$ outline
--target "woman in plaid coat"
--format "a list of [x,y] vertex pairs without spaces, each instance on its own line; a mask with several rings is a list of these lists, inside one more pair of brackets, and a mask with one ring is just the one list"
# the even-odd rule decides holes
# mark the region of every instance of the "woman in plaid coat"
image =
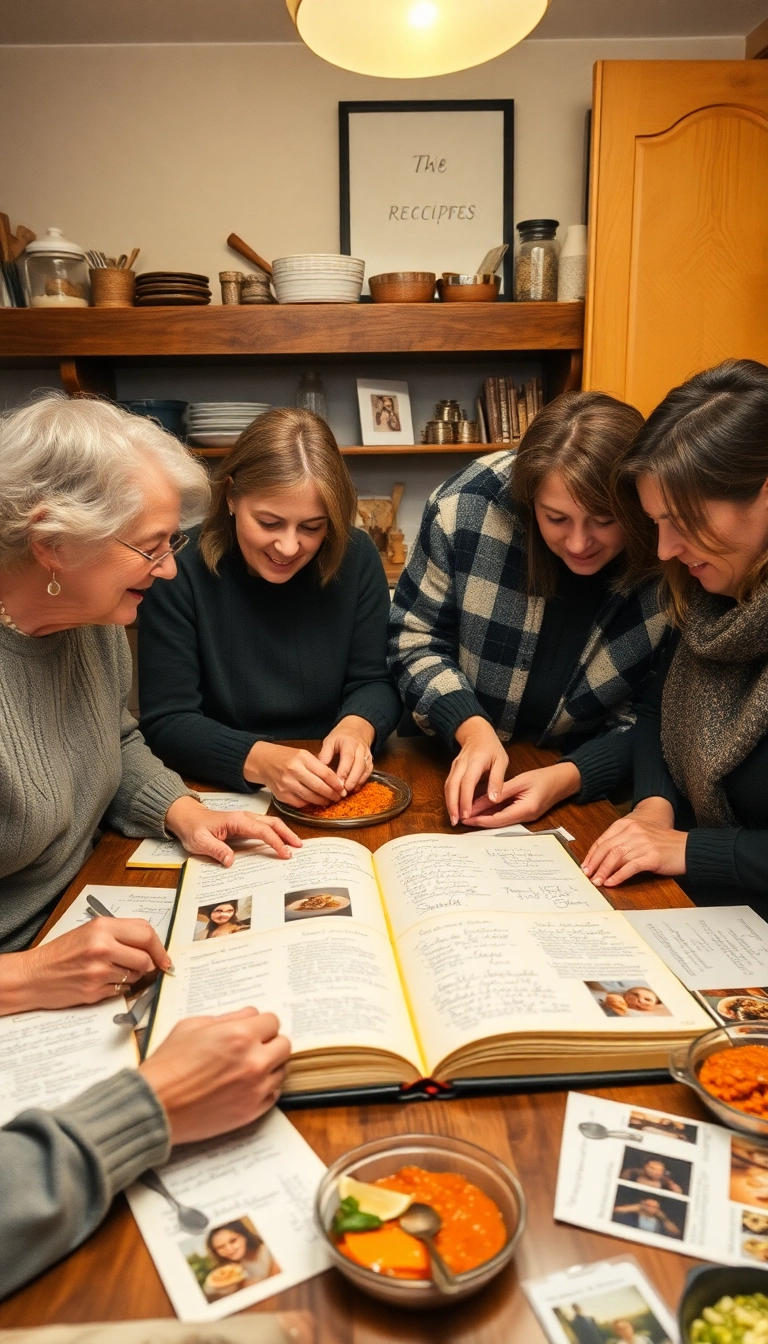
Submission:
[[[542,409],[516,452],[493,452],[439,487],[427,503],[418,537],[395,594],[390,624],[389,661],[404,701],[419,727],[458,748],[444,791],[451,822],[488,827],[533,820],[568,796],[584,802],[611,794],[631,772],[634,702],[670,629],[659,604],[657,579],[636,580],[635,575],[649,573],[649,555],[635,554],[616,518],[609,489],[612,464],[643,425],[637,410],[599,392],[565,393]],[[564,750],[559,763],[505,779],[508,763],[505,745],[513,737]]]

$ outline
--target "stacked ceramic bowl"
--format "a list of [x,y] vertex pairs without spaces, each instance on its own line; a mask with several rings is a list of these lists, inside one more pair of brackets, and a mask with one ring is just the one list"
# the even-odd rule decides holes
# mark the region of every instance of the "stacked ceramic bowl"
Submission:
[[273,283],[278,303],[353,303],[359,300],[363,282],[365,266],[364,261],[338,254],[304,254],[284,257],[273,261]]
[[191,445],[199,447],[232,447],[242,432],[253,420],[270,409],[269,404],[244,402],[189,403],[186,414],[187,438]]

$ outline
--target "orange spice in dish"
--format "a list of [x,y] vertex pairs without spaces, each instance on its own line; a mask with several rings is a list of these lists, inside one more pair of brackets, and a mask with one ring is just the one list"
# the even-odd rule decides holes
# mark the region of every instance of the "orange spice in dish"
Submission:
[[768,1047],[764,1045],[748,1044],[715,1052],[704,1061],[698,1074],[700,1083],[711,1095],[748,1114],[768,1119]]
[[[459,1174],[450,1172],[430,1172],[416,1166],[408,1166],[374,1183],[385,1188],[413,1195],[413,1201],[429,1204],[441,1217],[442,1225],[435,1239],[435,1245],[450,1269],[457,1275],[476,1268],[496,1255],[506,1244],[508,1234],[499,1207],[486,1194]],[[357,1263],[386,1276],[413,1279],[431,1278],[428,1255],[423,1243],[402,1231],[395,1221],[370,1232],[346,1233],[338,1243],[339,1250]]]
[[301,810],[307,817],[318,817],[324,819],[341,819],[374,816],[387,810],[391,807],[394,795],[391,788],[378,782],[369,780],[357,791],[333,804],[325,805],[308,805]]

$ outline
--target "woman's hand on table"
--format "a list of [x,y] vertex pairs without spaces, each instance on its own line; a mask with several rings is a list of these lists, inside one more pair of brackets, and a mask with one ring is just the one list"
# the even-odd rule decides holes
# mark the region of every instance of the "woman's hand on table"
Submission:
[[324,739],[317,760],[328,767],[338,757],[335,772],[347,795],[360,787],[369,777],[373,769],[372,745],[375,739],[375,730],[369,722],[360,716],[350,715],[341,720]]
[[344,785],[336,772],[307,749],[260,741],[251,748],[245,763],[243,773],[247,782],[265,785],[280,801],[299,808],[308,804],[325,805],[338,801],[345,794]]
[[156,1051],[138,1069],[155,1092],[166,1113],[174,1145],[203,1140],[247,1125],[273,1106],[280,1094],[291,1049],[288,1039],[279,1034],[279,1020],[271,1013],[261,1013],[249,1006],[233,1013],[188,1018],[178,1023]]
[[487,776],[486,794],[491,804],[496,805],[500,799],[508,764],[507,752],[490,723],[478,715],[463,721],[454,734],[461,749],[453,762],[445,784],[445,799],[451,825],[455,825],[460,821],[467,824],[472,812],[476,789],[481,780]]
[[280,859],[290,858],[293,849],[301,846],[302,842],[282,820],[258,816],[240,811],[216,812],[205,807],[192,797],[185,796],[176,800],[167,811],[165,819],[166,828],[175,834],[189,853],[212,857],[226,867],[231,866],[235,855],[226,840],[235,837],[242,840],[258,840],[272,847]]
[[156,932],[146,920],[99,917],[49,942],[29,950],[0,957],[0,1014],[42,1009],[55,1009],[95,1003],[125,991],[147,974],[171,968],[171,960]]
[[614,887],[638,873],[647,872],[668,876],[683,875],[686,870],[686,853],[687,833],[674,830],[674,812],[670,803],[662,798],[649,798],[640,802],[630,814],[614,822],[591,847],[582,866],[584,872],[596,886]]
[[487,793],[475,799],[469,817],[463,820],[466,826],[493,828],[535,820],[550,810],[558,803],[581,789],[581,777],[578,768],[571,762],[560,762],[555,764],[520,773],[502,784],[498,801],[492,802]]

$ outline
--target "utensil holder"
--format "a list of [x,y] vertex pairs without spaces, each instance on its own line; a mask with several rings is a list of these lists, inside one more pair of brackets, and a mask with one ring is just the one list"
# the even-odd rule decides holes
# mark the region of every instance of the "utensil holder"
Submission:
[[135,273],[126,269],[112,268],[92,268],[89,272],[91,284],[91,299],[93,307],[134,307],[135,283]]

